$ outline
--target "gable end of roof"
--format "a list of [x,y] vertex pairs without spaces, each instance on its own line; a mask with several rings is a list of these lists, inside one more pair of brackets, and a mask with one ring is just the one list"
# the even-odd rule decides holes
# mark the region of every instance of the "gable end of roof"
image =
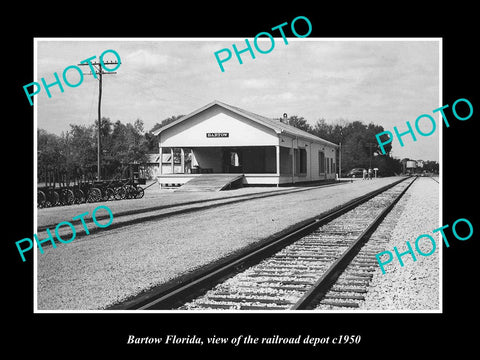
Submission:
[[251,112],[216,100],[174,121],[173,122],[154,131],[153,135],[157,136],[163,131],[180,123],[204,111],[205,110],[214,106],[219,106],[242,116],[273,130],[278,134],[286,134],[292,136],[301,137],[310,140],[319,141],[338,148],[338,145],[318,137],[305,131],[284,123],[279,120],[271,119]]

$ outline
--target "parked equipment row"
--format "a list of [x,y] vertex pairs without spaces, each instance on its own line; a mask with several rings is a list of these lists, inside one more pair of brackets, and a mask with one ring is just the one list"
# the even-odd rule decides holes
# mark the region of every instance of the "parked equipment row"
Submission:
[[37,205],[39,208],[77,204],[88,202],[89,203],[104,201],[128,199],[141,199],[144,195],[144,189],[132,181],[126,183],[106,181],[106,182],[85,183],[67,187],[47,187],[39,188],[37,192]]

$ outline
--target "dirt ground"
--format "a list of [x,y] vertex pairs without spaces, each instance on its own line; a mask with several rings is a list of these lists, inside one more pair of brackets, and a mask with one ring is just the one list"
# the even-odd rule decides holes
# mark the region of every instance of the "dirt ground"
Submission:
[[[37,253],[37,302],[39,310],[86,310],[103,309],[147,289],[160,284],[226,256],[235,251],[266,238],[308,218],[318,215],[361,195],[398,180],[396,176],[339,185],[215,207],[200,211],[168,217],[109,230],[108,228],[91,235],[85,236],[67,244],[59,244],[57,248],[47,248],[44,254]],[[141,205],[163,202],[181,201],[180,195],[186,199],[225,195],[220,193],[200,194],[169,193],[143,199],[108,202],[113,213],[122,207]],[[53,222],[61,216],[63,222],[84,211],[77,205],[68,210],[59,208],[43,209],[39,211],[39,223],[41,218]],[[229,191],[230,196],[254,189],[246,188]],[[99,204],[82,204],[94,208]],[[265,192],[273,188],[260,188]]]

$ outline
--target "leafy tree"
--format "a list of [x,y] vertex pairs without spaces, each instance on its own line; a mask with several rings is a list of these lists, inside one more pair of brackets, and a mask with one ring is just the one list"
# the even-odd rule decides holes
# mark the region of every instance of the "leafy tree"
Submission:
[[439,163],[435,161],[428,161],[430,160],[426,161],[425,160],[423,170],[425,170],[428,172],[438,173],[439,171]]
[[170,117],[163,120],[159,123],[156,123],[150,131],[151,133],[173,122],[184,116],[185,115],[174,115]]
[[299,116],[296,115],[288,117],[288,124],[295,127],[307,132],[312,133],[312,127],[307,122],[307,120],[302,117],[297,117]]
[[45,129],[38,129],[37,132],[38,158],[38,163],[39,167],[43,167],[49,165],[60,165],[63,163],[64,159],[61,151],[62,147],[62,139],[57,135],[48,133]]
[[153,135],[152,131],[144,133],[145,140],[143,144],[143,149],[145,153],[157,153],[158,151],[158,137],[154,135]]
[[157,153],[158,151],[158,137],[154,135],[153,134],[154,131],[159,129],[175,121],[184,116],[185,115],[174,115],[170,117],[163,120],[159,123],[156,123],[149,132],[145,133],[145,141],[144,145],[146,154],[147,153]]
[[107,177],[121,176],[124,169],[127,165],[135,163],[141,163],[145,162],[147,157],[144,144],[143,123],[139,118],[133,123],[122,124],[119,120],[113,124],[107,119],[105,127],[108,131],[101,128],[102,135],[102,151],[105,173]]
[[[391,143],[385,146],[386,155],[383,155],[375,136],[376,134],[384,131],[382,126],[371,123],[367,125],[359,121],[350,122],[342,119],[338,120],[336,123],[330,124],[323,118],[319,119],[312,128],[304,118],[295,116],[293,121],[289,121],[290,124],[324,139],[337,144],[341,144],[342,156],[342,174],[356,167],[372,168],[378,167],[382,176],[393,175],[401,172],[401,165],[399,161],[390,157],[392,147]],[[337,164],[340,159],[337,156]]]
[[94,126],[74,125],[71,124],[68,134],[68,153],[72,163],[77,164],[78,169],[80,172],[87,171],[94,171],[96,165],[97,153],[96,131],[94,130]]
[[[70,130],[60,136],[49,133],[42,129],[38,129],[38,167],[39,182],[44,179],[48,171],[54,171],[60,173],[68,173],[70,178],[76,178],[96,176],[97,168],[97,138],[98,130],[98,122],[89,126],[70,124]],[[102,118],[100,123],[101,159],[102,178],[106,179],[121,175],[125,167],[134,163],[144,163],[146,159],[146,141],[143,131],[143,122],[139,118],[133,123],[122,124],[119,120],[114,123],[107,118]]]
[[39,183],[56,181],[56,175],[53,170],[57,169],[64,168],[65,164],[65,157],[62,151],[63,147],[63,143],[62,138],[54,134],[49,133],[43,129],[37,129],[37,175]]

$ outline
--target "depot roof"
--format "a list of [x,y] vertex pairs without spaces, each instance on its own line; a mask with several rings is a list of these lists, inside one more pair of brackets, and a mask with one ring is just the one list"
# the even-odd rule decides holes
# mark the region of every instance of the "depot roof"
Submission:
[[237,107],[216,100],[176,120],[169,124],[158,129],[153,132],[155,136],[159,134],[163,131],[180,123],[185,121],[199,113],[213,106],[218,106],[231,111],[269,128],[273,129],[278,134],[284,134],[299,137],[317,142],[319,142],[333,146],[338,148],[338,145],[328,141],[302,130],[288,124],[286,124],[279,120],[268,118]]

